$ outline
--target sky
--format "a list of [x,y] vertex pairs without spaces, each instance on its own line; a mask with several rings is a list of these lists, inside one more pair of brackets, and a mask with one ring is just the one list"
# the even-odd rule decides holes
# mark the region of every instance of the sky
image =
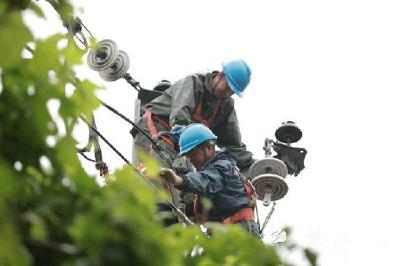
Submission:
[[[218,1],[162,0],[135,1],[75,0],[75,4],[83,9],[78,15],[97,39],[113,39],[120,49],[128,53],[131,62],[129,73],[145,88],[151,89],[161,79],[175,81],[197,71],[221,70],[221,60],[243,58],[252,68],[252,80],[243,98],[234,97],[244,143],[257,159],[264,158],[263,147],[265,137],[274,138],[274,131],[285,121],[295,121],[303,133],[303,138],[293,146],[307,149],[305,168],[297,177],[288,177],[289,193],[277,203],[277,207],[266,229],[266,242],[270,241],[271,233],[285,226],[292,227],[294,241],[319,251],[319,264],[325,266],[348,265],[393,265],[397,258],[397,249],[400,235],[398,210],[395,205],[399,200],[397,167],[400,135],[398,93],[400,86],[400,3],[396,1],[343,0],[329,1],[251,1],[222,0]],[[106,87],[99,94],[100,98],[133,120],[136,91],[123,80],[106,82],[84,65],[77,70],[79,78],[88,78]],[[95,112],[98,129],[127,157],[131,158],[132,142],[129,132],[130,126],[102,108]],[[28,13],[26,19],[31,23],[37,36],[46,36],[51,33],[66,32],[54,13],[49,7],[47,21],[34,20]],[[122,166],[124,162],[103,143],[104,159],[112,170]],[[87,138],[87,128],[82,124],[74,133],[83,146]],[[94,166],[89,164],[84,167],[95,176]],[[293,258],[299,266],[305,264],[300,258]],[[262,209],[263,217],[269,209]]]

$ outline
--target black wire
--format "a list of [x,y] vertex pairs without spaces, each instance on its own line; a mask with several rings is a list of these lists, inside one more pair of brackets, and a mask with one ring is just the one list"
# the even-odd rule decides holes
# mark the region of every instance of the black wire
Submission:
[[[143,130],[139,127],[133,122],[124,115],[119,112],[114,108],[110,106],[104,102],[100,100],[100,101],[104,107],[105,107],[111,111],[115,114],[119,116],[127,122],[131,124],[131,125],[145,136],[151,143],[154,148],[155,151],[159,154],[161,158],[163,158],[165,163],[172,169],[176,172],[176,170],[174,166],[171,158],[168,153],[164,151],[162,147],[149,135]],[[179,208],[174,205],[172,206],[170,207],[174,209]],[[172,191],[170,195],[173,195]],[[170,202],[170,204],[173,204],[173,203]],[[181,219],[183,219],[182,216]]]
[[[116,114],[122,118],[127,122],[131,124],[132,126],[136,126],[136,124],[124,115],[117,111],[117,110],[106,103],[104,101],[100,100],[101,104],[111,111]],[[145,131],[144,134],[146,134]]]
[[104,102],[100,100],[101,104],[108,109],[114,113],[119,116],[127,122],[129,123],[137,130],[141,133],[149,140],[153,147],[155,152],[162,158],[166,161],[165,162],[168,166],[170,168],[175,171],[176,171],[171,158],[167,152],[165,152],[163,148],[159,145],[157,141],[156,141],[146,132],[124,115],[119,112],[114,108]]
[[32,49],[27,43],[24,48],[28,51],[33,55],[34,51],[33,47]]
[[83,23],[80,19],[80,18],[77,17],[78,21],[79,19],[80,26],[81,24],[88,33],[89,33],[92,38],[94,38],[93,34],[89,31],[89,30]]
[[80,39],[77,34],[72,35],[82,44],[86,47],[84,48],[88,48],[88,44],[87,43],[84,39]]
[[[140,171],[129,162],[109,141],[94,127],[82,116],[78,117],[85,122],[106,144],[124,160],[127,164],[131,165],[136,172],[153,188],[157,191],[160,192],[160,191],[152,182],[142,175]],[[130,120],[126,117],[110,106],[102,102],[104,106],[113,112],[118,115],[133,126],[147,138],[149,139],[158,154],[168,160],[172,168],[172,161],[157,143],[145,132]],[[182,220],[185,224],[189,225],[193,225],[193,222],[176,206],[172,202],[168,201],[168,203],[174,211],[175,215]],[[139,83],[140,82],[135,81],[128,73],[125,78],[127,82],[131,85],[138,91],[137,86],[141,90],[142,88]],[[53,0],[47,0],[53,7],[55,9],[58,11],[58,3]],[[79,18],[79,23],[86,29],[93,38],[93,36]],[[90,161],[92,160],[81,153],[80,154]],[[77,39],[82,43],[82,42],[78,37]]]
[[[106,139],[101,133],[86,120],[83,116],[79,116],[79,118],[87,124],[102,140],[106,142],[106,144],[110,146],[113,150],[115,152],[129,165],[132,166],[135,171],[138,175],[142,177],[142,178],[147,184],[158,192],[160,192],[160,189],[159,189],[149,180],[131,163]],[[184,223],[188,225],[192,225],[194,224],[177,206],[173,203],[171,201],[167,200],[168,203],[173,210],[176,216],[181,219]]]
[[77,152],[87,160],[91,162],[97,163],[96,162],[95,160],[90,158],[83,153],[84,152],[79,151]]
[[142,174],[137,168],[133,166],[131,162],[126,159],[108,140],[94,127],[82,116],[79,116],[79,118],[87,124],[103,141],[115,152],[123,159],[125,163],[132,166],[137,173],[144,178],[145,181],[152,187],[158,191],[160,191],[152,182],[142,175]]
[[146,132],[138,126],[128,118],[124,115],[119,112],[114,108],[104,102],[100,100],[101,104],[108,109],[114,113],[119,116],[124,120],[130,124],[137,130],[147,138],[151,143],[155,149],[158,154],[167,158],[169,157],[163,151],[161,146]]
[[130,162],[114,147],[101,133],[86,120],[83,116],[79,116],[79,118],[87,124],[103,141],[105,141],[108,146],[115,152],[128,164],[130,164]]

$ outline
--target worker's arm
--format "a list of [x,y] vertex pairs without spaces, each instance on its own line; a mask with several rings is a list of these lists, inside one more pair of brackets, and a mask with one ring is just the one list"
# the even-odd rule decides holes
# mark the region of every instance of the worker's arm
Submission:
[[219,147],[226,147],[232,154],[237,162],[237,166],[243,171],[247,170],[253,162],[253,154],[247,150],[246,145],[242,143],[241,136],[238,119],[234,108],[233,107],[224,122],[215,129],[214,132],[218,137],[217,143]]
[[231,171],[231,167],[228,163],[223,161],[219,162],[210,166],[203,170],[195,172],[192,172],[182,175],[183,183],[177,188],[183,191],[193,192],[203,196],[214,194],[222,190],[224,186],[224,177]]
[[168,168],[161,168],[159,173],[159,177],[168,183],[178,186],[179,189],[185,191],[197,193],[201,195],[213,194],[219,191],[223,188],[222,177],[219,170],[215,169],[208,169],[203,171],[195,172],[191,172],[182,176],[178,176],[174,171]]
[[176,125],[187,125],[192,122],[191,118],[191,114],[194,110],[195,106],[195,96],[193,80],[193,76],[189,76],[185,78],[174,83],[170,89],[171,93],[171,105],[170,122],[169,120],[171,126]]

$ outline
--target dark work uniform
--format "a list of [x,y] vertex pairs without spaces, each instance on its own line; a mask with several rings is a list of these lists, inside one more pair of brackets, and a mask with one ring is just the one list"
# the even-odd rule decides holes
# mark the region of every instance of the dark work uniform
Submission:
[[[203,167],[196,172],[192,172],[182,175],[183,180],[183,184],[176,187],[183,191],[192,192],[209,199],[212,203],[212,207],[208,216],[208,221],[219,221],[219,222],[243,208],[249,207],[250,201],[245,191],[245,187],[241,177],[238,174],[236,170],[236,163],[230,152],[225,149],[216,152],[215,156],[205,163]],[[252,221],[242,221],[237,223],[244,227],[258,237],[259,237],[259,227],[253,219]]]

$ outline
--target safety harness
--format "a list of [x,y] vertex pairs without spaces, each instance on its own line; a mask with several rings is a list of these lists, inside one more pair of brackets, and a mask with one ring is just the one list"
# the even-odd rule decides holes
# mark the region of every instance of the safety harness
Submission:
[[247,207],[242,208],[233,214],[229,216],[222,220],[223,225],[224,224],[230,224],[235,223],[241,221],[251,221],[255,219],[254,214],[254,210],[256,203],[256,196],[255,191],[253,187],[247,177],[240,173],[240,171],[236,168],[235,170],[236,174],[240,177],[242,182],[243,182],[245,189],[246,195],[249,201],[249,203]]
[[[159,136],[153,120],[154,116],[148,111],[146,111],[144,115],[145,116],[147,120],[151,138],[155,139],[159,137],[163,139],[167,144],[174,148],[174,144],[171,139],[165,136]],[[178,205],[180,201],[178,193],[174,187],[170,184],[168,183],[162,182],[164,189],[165,190],[169,192],[172,198],[173,204]],[[149,145],[149,152],[151,156],[153,152],[153,146],[151,142]],[[163,125],[166,126],[169,131],[171,127],[168,125]],[[142,166],[140,163],[139,167],[141,168]],[[161,121],[156,118],[159,122]]]
[[203,98],[204,92],[201,92],[199,102],[198,102],[192,115],[192,119],[197,122],[205,125],[210,128],[213,124],[215,120],[216,115],[219,113],[221,105],[221,100],[217,100],[216,104],[214,105],[214,109],[212,113],[208,118],[204,118],[202,114],[201,114]]
[[[244,190],[249,201],[249,204],[245,207],[243,207],[236,212],[220,221],[224,224],[232,224],[241,221],[250,221],[255,219],[254,214],[254,209],[256,202],[256,198],[255,191],[253,187],[247,178],[247,177],[240,173],[240,171],[235,167],[235,172],[240,178],[244,186]],[[200,212],[199,196],[195,193],[193,205],[193,210],[196,218],[202,225],[206,221],[206,217]]]
[[[162,138],[167,144],[174,148],[175,145],[174,144],[172,140],[166,136],[158,136],[158,132],[155,126],[155,124],[154,122],[156,121],[164,125],[168,130],[168,131],[171,130],[171,126],[168,123],[161,119],[157,116],[148,111],[147,110],[144,114],[147,120],[149,131],[150,129],[150,134],[153,139],[157,138],[158,137]],[[152,154],[153,148],[153,146],[150,142],[149,147],[150,155]]]
[[[219,113],[221,109],[221,99],[217,100],[215,104],[213,105],[213,109],[211,113],[208,117],[204,117],[202,113],[204,95],[204,91],[199,91],[195,107],[193,113],[191,114],[191,118],[194,122],[201,123],[205,125],[210,128],[211,128],[215,121],[215,119]],[[147,110],[146,109],[144,116],[147,118],[148,124],[152,137],[156,136],[158,132],[154,125],[154,122],[157,122],[163,125],[167,130],[171,130],[171,127],[169,123],[165,118],[158,115],[154,114]],[[205,83],[205,77],[200,75],[193,75],[193,81],[195,84],[196,79],[201,81],[201,83]],[[172,147],[174,147],[174,143],[169,137],[165,136],[159,136]]]

